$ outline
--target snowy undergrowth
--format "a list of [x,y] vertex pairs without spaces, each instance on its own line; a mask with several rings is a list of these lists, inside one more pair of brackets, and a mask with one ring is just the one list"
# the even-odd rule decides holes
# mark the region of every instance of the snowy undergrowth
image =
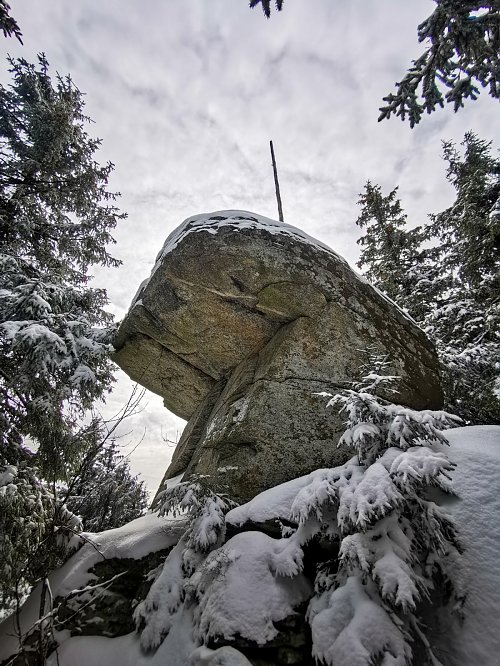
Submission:
[[295,607],[309,599],[312,593],[312,585],[301,573],[303,556],[300,540],[274,539],[259,531],[237,534],[224,543],[226,527],[225,515],[234,503],[209,489],[206,479],[198,478],[178,485],[165,493],[162,498],[161,513],[189,512],[190,525],[177,545],[170,553],[144,601],[137,606],[134,616],[141,635],[141,645],[146,652],[156,649],[175,625],[178,615],[188,608],[193,611],[195,637],[199,645],[207,644],[212,639],[231,639],[240,636],[262,646],[278,634],[275,624],[293,613]]
[[337,567],[320,567],[315,584],[315,594],[309,606],[308,617],[311,626],[314,657],[327,664],[370,664],[376,662],[386,665],[403,666],[412,661],[417,650],[423,663],[438,664],[437,659],[420,623],[419,605],[430,593],[437,581],[453,586],[447,560],[460,549],[455,528],[448,516],[429,498],[428,491],[433,487],[450,494],[449,476],[454,466],[443,451],[434,450],[436,446],[447,442],[441,430],[458,424],[456,418],[444,412],[418,411],[385,402],[374,394],[385,377],[371,373],[354,390],[330,396],[329,406],[338,408],[347,415],[347,428],[339,443],[354,450],[356,454],[344,467],[342,474],[327,475],[321,483],[309,484],[300,491],[291,509],[301,525],[308,522],[310,515],[321,519],[323,508],[334,503],[336,507],[335,525],[338,529],[340,545]]
[[[124,526],[96,534],[84,533],[80,536],[85,544],[61,567],[49,575],[49,583],[53,598],[65,597],[95,582],[95,576],[89,572],[97,563],[114,558],[129,558],[140,559],[151,553],[170,548],[179,540],[185,529],[185,521],[181,519],[159,519],[157,515],[151,513],[132,521]],[[31,634],[39,619],[41,585],[37,585],[23,606],[18,617],[14,613],[0,624],[0,663],[19,649],[19,631],[24,638]],[[64,637],[64,624],[58,628],[63,632],[60,637]]]
[[225,521],[224,516],[234,503],[226,497],[216,493],[210,489],[204,477],[198,477],[188,482],[180,483],[166,490],[161,496],[158,508],[160,515],[185,516],[189,525],[178,543],[168,555],[163,566],[145,599],[136,608],[134,614],[136,625],[141,634],[141,645],[145,651],[156,649],[169,633],[178,616],[183,610],[188,580],[203,561],[209,551],[221,545],[225,535]]
[[[311,655],[319,662],[331,666],[439,664],[421,618],[422,601],[431,594],[435,582],[452,589],[447,562],[457,563],[459,546],[453,522],[431,498],[431,489],[450,494],[449,476],[454,467],[446,455],[442,428],[456,424],[456,419],[444,412],[418,411],[388,403],[373,394],[384,378],[371,374],[363,386],[328,398],[329,404],[347,415],[346,431],[340,443],[353,451],[351,459],[336,468],[320,469],[261,494],[244,506],[234,508],[227,496],[212,489],[208,477],[193,478],[168,489],[160,499],[158,510],[171,521],[182,515],[172,547],[162,567],[150,574],[155,579],[145,599],[137,605],[134,616],[138,633],[136,651],[142,649],[141,661],[154,663],[169,651],[173,663],[213,664],[237,658],[244,664],[246,658],[234,649],[239,645],[266,646],[278,637],[280,622],[293,615],[309,601],[306,616],[312,635]],[[229,524],[233,532],[247,521],[261,522],[271,519],[283,521],[281,539],[256,530],[239,532],[227,540],[226,529]],[[190,638],[183,648],[176,647],[181,634]],[[232,643],[224,653],[210,648]]]
[[[146,599],[137,607],[135,616],[144,650],[154,650],[168,634],[178,614],[187,608],[192,609],[195,641],[201,646],[241,638],[263,646],[278,635],[276,624],[287,617],[304,601],[310,600],[307,617],[312,633],[312,655],[320,662],[334,666],[377,663],[395,666],[409,664],[417,651],[427,663],[438,664],[418,614],[421,603],[431,592],[436,580],[452,584],[446,562],[460,550],[455,529],[449,518],[429,497],[431,487],[450,494],[449,475],[454,466],[442,449],[446,440],[441,429],[458,424],[455,418],[444,412],[418,411],[385,402],[371,392],[385,379],[372,374],[365,377],[365,386],[330,397],[329,406],[339,406],[347,416],[347,428],[340,443],[353,450],[354,456],[342,466],[320,470],[270,490],[245,505],[229,510],[227,499],[209,490],[209,480],[181,483],[164,495],[162,512],[187,511],[190,515],[190,528],[172,551]],[[241,532],[224,543],[226,524],[239,525],[258,516],[257,520],[285,519],[291,527],[278,539],[259,531]],[[304,573],[305,548],[313,540],[338,544],[338,558],[315,563],[317,571],[314,587]]]
[[[214,620],[221,627],[226,620],[224,602],[226,582],[230,590],[232,577],[240,607],[226,612],[233,625],[222,629],[228,632],[250,618],[245,608],[262,616],[278,582],[293,586],[303,562],[300,558],[304,542],[312,532],[338,542],[342,534],[336,509],[349,498],[360,497],[362,475],[357,455],[344,465],[334,469],[321,469],[266,491],[244,505],[234,508],[225,515],[225,522],[233,531],[246,522],[263,522],[273,516],[300,524],[293,534],[283,539],[272,539],[259,532],[252,555],[258,562],[250,565],[245,557],[248,543],[256,532],[242,533],[201,557],[197,577],[190,582],[194,591],[199,590],[200,599],[183,590],[184,601],[172,621],[170,631],[156,651],[143,654],[138,635],[132,634],[116,638],[94,637],[62,637],[58,655],[49,659],[50,666],[86,666],[90,663],[109,666],[119,663],[123,666],[248,666],[251,662],[234,647],[208,648],[199,632],[203,611],[193,618],[198,602],[218,615]],[[444,434],[452,444],[450,455],[458,465],[453,474],[453,482],[459,496],[437,493],[446,511],[456,519],[466,552],[455,561],[459,592],[466,594],[463,622],[450,615],[450,609],[443,606],[439,621],[428,635],[439,660],[447,666],[473,666],[496,663],[500,647],[500,637],[493,620],[500,608],[500,584],[497,561],[500,544],[500,504],[497,481],[500,470],[500,428],[492,426],[453,428]],[[412,625],[412,612],[404,613],[402,624],[398,624],[398,614],[391,611],[391,603],[381,599],[382,589],[372,576],[375,560],[385,577],[383,562],[392,563],[380,555],[385,539],[369,542],[370,558],[366,558],[367,572],[354,571],[345,578],[334,574],[335,563],[324,562],[317,572],[315,593],[309,604],[308,616],[313,628],[315,654],[327,663],[349,666],[370,663],[370,655],[380,647],[377,664],[398,664],[407,652],[408,635],[404,624]],[[184,520],[164,523],[152,514],[122,528],[98,536],[99,548],[111,556],[140,556],[151,548],[148,532],[154,529],[155,547],[165,547],[165,539],[177,540]],[[384,532],[389,535],[385,546],[401,555],[398,562],[403,564],[413,540],[402,534],[397,512],[388,510],[386,516],[370,523],[369,529],[353,529],[341,538],[347,545],[352,538],[370,538]],[[82,549],[51,582],[59,594],[81,584],[88,562],[81,566],[79,560],[84,555],[100,558],[97,552]],[[405,451],[387,450],[379,460],[390,478],[397,479],[395,461]],[[226,568],[217,562],[219,549],[244,553]],[[0,654],[15,638],[13,628],[5,625],[0,628]],[[252,589],[264,570],[266,583],[254,595]],[[356,500],[344,514],[357,520]],[[426,569],[413,563],[410,569],[425,578]],[[448,453],[448,443],[434,446],[434,453]],[[349,476],[356,479],[357,492],[348,492]],[[37,610],[37,598],[28,602],[26,611]],[[427,662],[419,654],[413,662],[422,666]],[[174,523],[178,536],[170,534]],[[259,609],[251,605],[259,597]],[[192,577],[182,577],[183,586]],[[435,506],[437,518],[442,512]],[[157,618],[161,627],[161,612]]]
[[[497,490],[500,471],[500,426],[477,426],[448,430],[445,434],[452,445],[435,445],[436,451],[449,452],[457,467],[453,474],[453,484],[460,496],[437,494],[446,511],[456,519],[465,548],[464,554],[455,562],[459,591],[467,594],[463,622],[451,616],[449,608],[442,608],[440,621],[429,637],[439,660],[447,666],[473,666],[497,663],[500,650],[500,635],[493,620],[500,610],[500,579],[497,562],[500,545],[500,498]],[[347,577],[345,584],[333,585],[322,594],[316,594],[309,604],[309,617],[314,627],[315,651],[323,653],[325,662],[347,666],[369,663],[369,654],[382,645],[385,651],[374,663],[397,664],[406,648],[401,638],[404,634],[394,623],[394,618],[380,603],[380,592],[374,580],[359,574]],[[249,666],[252,662],[233,646],[210,649],[194,636],[196,622],[193,617],[194,606],[179,611],[168,634],[155,652],[144,654],[136,634],[112,638],[84,636],[70,638],[62,643],[56,656],[49,658],[48,666],[87,666],[92,663],[101,666],[165,666]],[[328,481],[342,485],[341,479],[358,464],[355,457],[341,468],[319,470],[266,491],[246,504],[232,509],[224,518],[232,530],[249,521],[265,521],[272,515],[291,520],[292,512],[304,507],[304,497],[317,497],[319,488],[325,488]],[[312,531],[320,525],[334,537],[340,533],[334,508],[338,503],[332,494],[330,506],[326,500],[321,506],[321,520],[313,513],[294,534],[284,540],[272,538],[274,555],[280,562],[284,555],[280,550],[289,544],[288,556],[295,551],[307,524]],[[246,561],[240,558],[242,568],[238,585],[245,591],[241,601],[242,607],[254,584],[255,569],[245,574]],[[226,571],[218,574],[215,603],[222,599]],[[275,585],[276,562],[269,563],[270,587]],[[380,529],[389,529],[390,515],[378,521]],[[260,612],[265,608],[269,590],[265,590]],[[419,655],[414,663],[422,666],[427,662]],[[212,594],[209,585],[205,590],[207,604]],[[203,562],[216,557],[216,547]],[[328,583],[328,572],[323,568],[322,578]],[[322,573],[318,571],[316,583],[320,587]],[[154,516],[148,516],[148,528],[152,527]],[[138,545],[144,541],[136,529]],[[293,584],[294,575],[283,579]],[[262,543],[257,557],[262,561]],[[408,541],[404,539],[402,544],[403,552]],[[230,546],[232,540],[227,540],[225,550]],[[240,545],[245,548],[244,538]]]

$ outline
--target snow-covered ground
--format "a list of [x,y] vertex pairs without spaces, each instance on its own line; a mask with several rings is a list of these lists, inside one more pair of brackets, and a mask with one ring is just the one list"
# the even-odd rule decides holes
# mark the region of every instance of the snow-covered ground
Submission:
[[465,617],[463,625],[451,624],[442,639],[443,653],[451,666],[497,666],[500,662],[500,426],[477,426],[452,429],[446,432],[450,445],[449,457],[457,464],[453,477],[453,486],[460,499],[451,499],[446,506],[459,528],[464,548],[464,552],[457,564],[456,578],[459,586],[466,596],[463,610]]
[[[494,666],[500,662],[500,632],[498,628],[500,604],[500,428],[493,425],[451,429],[446,433],[451,445],[447,453],[457,465],[453,480],[453,486],[459,497],[446,500],[444,506],[454,518],[460,531],[464,552],[457,563],[456,572],[459,589],[466,594],[464,624],[449,622],[440,639],[440,655],[447,666]],[[232,648],[225,648],[215,651],[197,647],[191,610],[180,607],[173,619],[171,630],[156,652],[146,655],[141,649],[139,636],[134,633],[114,639],[99,637],[75,637],[64,640],[58,651],[48,662],[50,666],[165,666],[249,666],[248,660]],[[245,598],[245,584],[249,599],[256,582],[253,564],[260,565],[267,578],[258,578],[265,587],[272,588],[273,570],[266,565],[271,539],[259,532],[245,532],[228,541],[223,548],[230,551],[227,560],[245,564],[234,569],[237,579],[231,597],[233,605],[228,613],[224,613],[224,589],[219,590],[213,598],[220,606],[216,612],[228,626],[239,611],[240,601]],[[180,523],[160,519],[150,514],[122,528],[97,535],[99,547],[107,556],[138,557],[176,542],[179,537]],[[294,499],[316,473],[306,476],[265,492],[244,506],[232,510],[227,517],[229,523],[238,524],[249,518],[258,521],[275,516],[287,517]],[[79,586],[91,583],[85,571],[101,558],[96,550],[87,544],[54,575],[51,581],[54,594],[67,593]],[[13,627],[8,622],[0,627],[0,660],[9,654],[15,644],[15,638],[11,636]],[[28,601],[22,614],[22,627],[27,628],[35,621],[38,602],[36,595]],[[233,558],[231,541],[244,540],[244,558]],[[278,602],[286,605],[293,600],[293,591],[284,589]],[[211,608],[199,608],[208,623],[217,619],[209,617]],[[297,591],[298,598],[303,599],[303,589]],[[248,542],[256,534],[252,548]],[[220,585],[216,578],[212,585]]]
[[[121,527],[97,534],[82,534],[82,538],[88,541],[64,565],[48,577],[53,597],[67,595],[72,591],[92,584],[93,576],[87,573],[93,566],[105,558],[123,557],[139,559],[150,553],[165,549],[177,542],[185,527],[185,522],[181,519],[169,519],[160,518],[155,514],[148,514]],[[27,632],[38,621],[40,600],[40,586],[36,586],[21,610],[19,621],[22,633]],[[12,614],[0,626],[0,662],[13,653],[18,646],[17,631]],[[86,661],[87,666],[94,662]],[[68,661],[68,666],[74,662]],[[90,642],[97,640],[92,638]]]

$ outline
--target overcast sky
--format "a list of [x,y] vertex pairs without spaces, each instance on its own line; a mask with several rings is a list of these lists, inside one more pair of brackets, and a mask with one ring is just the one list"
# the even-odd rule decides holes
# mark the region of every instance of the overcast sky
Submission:
[[[441,138],[461,141],[466,130],[472,129],[488,140],[498,136],[498,104],[485,94],[456,115],[450,108],[434,113],[413,130],[397,119],[376,123],[382,99],[422,50],[417,41],[416,27],[436,7],[432,0],[290,0],[267,21],[259,8],[250,11],[245,0],[9,0],[24,35],[24,48],[13,39],[0,41],[5,52],[34,61],[37,52],[44,51],[54,72],[69,73],[86,96],[86,110],[95,123],[88,132],[103,139],[100,162],[111,160],[116,166],[110,187],[123,193],[119,205],[130,216],[116,229],[114,254],[124,262],[120,269],[97,272],[96,284],[107,288],[114,314],[122,318],[140,282],[150,273],[156,255],[170,231],[192,214],[231,208],[245,209],[276,218],[276,209],[268,140],[275,140],[285,220],[327,243],[354,265],[358,255],[356,218],[358,195],[368,177],[388,191],[397,185],[412,226],[424,222],[427,213],[442,210],[453,198],[441,158]],[[148,393],[146,409],[128,424],[130,450],[146,430],[144,438],[132,455],[133,471],[141,472],[153,492],[173,452],[161,438],[176,439],[184,423],[165,411],[159,398]],[[108,414],[121,407],[132,385],[122,374],[106,408]]]

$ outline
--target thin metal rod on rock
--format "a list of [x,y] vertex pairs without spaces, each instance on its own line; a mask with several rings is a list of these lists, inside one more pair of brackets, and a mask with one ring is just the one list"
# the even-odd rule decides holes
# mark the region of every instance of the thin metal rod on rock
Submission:
[[270,148],[271,152],[273,169],[277,201],[278,207],[279,221],[284,222],[282,204],[279,185],[278,177],[277,168],[272,139],[270,142]]

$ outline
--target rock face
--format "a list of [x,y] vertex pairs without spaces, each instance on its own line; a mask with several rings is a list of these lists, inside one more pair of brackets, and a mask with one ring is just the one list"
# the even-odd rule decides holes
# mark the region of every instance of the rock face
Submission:
[[295,228],[245,211],[225,211],[188,218],[166,241],[150,277],[141,286],[116,336],[114,360],[136,381],[163,397],[167,408],[189,421],[164,479],[184,473],[210,475],[216,484],[226,485],[235,498],[245,501],[263,490],[317,468],[340,464],[347,454],[336,446],[343,429],[341,417],[325,409],[325,400],[316,393],[344,388],[360,377],[370,349],[391,362],[391,374],[398,375],[397,394],[389,399],[419,409],[441,407],[442,395],[435,352],[423,333],[403,312],[359,276],[334,251]]

